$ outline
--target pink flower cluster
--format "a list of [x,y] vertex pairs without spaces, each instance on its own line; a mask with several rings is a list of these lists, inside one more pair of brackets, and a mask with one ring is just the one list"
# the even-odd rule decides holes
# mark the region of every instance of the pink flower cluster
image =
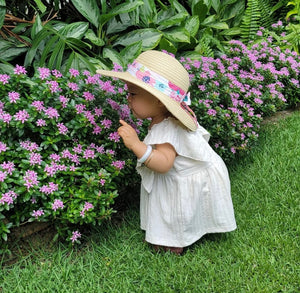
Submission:
[[85,216],[85,212],[90,210],[94,208],[93,204],[89,203],[90,202],[85,202],[85,204],[81,212],[80,211],[80,216],[84,218]]
[[55,199],[52,205],[52,210],[56,211],[58,209],[63,209],[64,207],[63,201],[58,199]]
[[73,231],[72,233],[72,237],[71,235],[70,239],[72,242],[72,243],[76,242],[80,237],[81,239],[81,233],[78,231]]
[[4,205],[5,204],[9,204],[7,205],[13,204],[14,200],[17,198],[17,194],[13,191],[8,191],[7,193],[3,193],[1,198],[0,199],[0,204]]

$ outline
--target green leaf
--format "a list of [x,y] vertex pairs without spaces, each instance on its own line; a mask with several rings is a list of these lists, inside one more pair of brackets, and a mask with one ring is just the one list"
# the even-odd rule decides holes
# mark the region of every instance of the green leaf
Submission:
[[46,11],[46,7],[42,2],[41,0],[34,0],[34,1],[37,5],[39,10],[43,13]]
[[91,23],[97,28],[99,27],[100,23],[100,16],[101,18],[100,10],[97,4],[97,0],[71,0],[76,9]]
[[195,15],[199,17],[200,22],[202,22],[205,18],[206,17],[208,12],[208,8],[206,4],[205,5],[203,0],[202,0],[195,3],[194,2],[193,0],[192,10],[192,14],[193,16]]
[[144,50],[147,50],[155,48],[158,45],[163,34],[157,30],[155,29],[140,29],[128,33],[118,38],[114,45],[121,45],[126,46],[130,45],[139,41],[142,41],[142,46]]
[[121,55],[123,60],[124,66],[132,62],[142,52],[142,41],[139,41],[137,42],[125,47],[120,53]]
[[[49,60],[48,66],[50,69],[57,68],[55,69],[60,69],[62,61],[62,59],[65,47],[65,43],[62,41],[60,41],[55,47],[55,48],[53,51]],[[55,63],[55,67],[54,65]]]
[[211,15],[207,17],[201,24],[201,25],[206,26],[212,23],[216,22],[217,18],[217,16],[215,15]]
[[207,26],[217,29],[225,30],[223,29],[229,29],[229,27],[227,23],[223,22],[219,22],[215,23],[211,23],[207,25]]
[[0,0],[0,28],[1,28],[4,22],[6,11],[6,5],[5,0]]
[[161,21],[156,24],[158,24],[160,25],[159,29],[162,29],[167,27],[176,25],[176,26],[186,19],[186,18],[188,15],[188,13],[186,12],[182,12],[180,13],[179,13],[170,17],[167,17],[165,18]]
[[180,24],[183,20],[185,20],[188,15],[188,13],[186,12],[182,12],[175,14],[174,10],[172,9],[167,9],[169,10],[160,11],[157,16],[157,23],[155,24],[162,26],[160,27],[165,28],[169,26],[172,26]]
[[117,6],[111,10],[110,10],[109,14],[104,14],[100,15],[100,23],[102,27],[108,20],[109,20],[115,16],[123,13],[127,13],[132,11],[136,9],[138,6],[143,5],[143,1],[138,0],[138,1],[124,3]]
[[220,0],[212,0],[211,3],[212,1],[212,6],[214,10],[215,10],[217,14],[219,14],[221,6],[220,4]]
[[122,59],[117,51],[109,48],[104,48],[103,51],[103,57],[106,58],[110,59],[113,63],[116,63],[122,66],[123,68],[123,63]]
[[85,35],[86,40],[87,39],[93,44],[97,46],[103,46],[105,45],[105,41],[102,39],[97,37],[93,30],[89,29],[88,29]]
[[144,0],[144,5],[140,6],[139,9],[139,17],[140,19],[147,28],[151,23],[156,22],[157,15],[157,11],[156,7],[155,2],[154,0]]
[[163,31],[164,37],[165,37],[171,41],[174,42],[182,42],[189,43],[190,41],[190,37],[189,32],[184,28],[180,27],[176,27],[168,30]]
[[32,43],[32,46],[27,53],[25,57],[24,65],[25,67],[31,65],[32,61],[34,58],[36,54],[36,52],[38,48],[41,44],[47,37],[49,35],[49,31],[48,31],[46,26],[44,26],[44,27],[36,36]]
[[199,29],[200,24],[199,17],[197,16],[192,16],[188,18],[185,24],[185,29],[191,34],[189,35],[194,37],[197,33]]
[[237,1],[236,3],[229,7],[224,8],[225,11],[224,12],[222,19],[223,21],[231,19],[236,17],[240,17],[244,11],[245,9],[245,3],[244,5],[243,1]]
[[5,241],[7,241],[7,234],[2,234],[2,239]]
[[160,42],[159,45],[160,50],[166,50],[166,51],[171,53],[176,54],[177,50],[177,49],[172,42],[167,39],[163,37]]
[[50,51],[51,53],[54,46],[54,48],[55,48],[54,44],[59,40],[59,36],[56,35],[52,37],[47,43],[42,52],[42,55],[40,61],[40,66],[43,66],[45,63],[48,57]]
[[67,25],[59,31],[59,33],[66,37],[70,38],[81,39],[85,34],[88,29],[89,24],[86,22],[76,22]]
[[187,14],[187,10],[184,8],[185,7],[178,2],[179,1],[173,0],[171,2],[170,0],[172,7],[174,7],[175,10],[179,12],[186,12]]
[[43,28],[41,20],[39,14],[38,14],[35,19],[35,21],[32,27],[31,32],[31,39],[34,39],[38,32],[40,32]]
[[9,42],[4,40],[0,40],[0,59],[3,61],[10,61],[14,59],[18,56],[27,51],[29,49],[25,48],[18,48],[13,45],[13,44]]
[[225,35],[230,36],[237,35],[241,35],[241,28],[239,27],[232,27],[234,28],[226,29],[220,32],[220,35]]

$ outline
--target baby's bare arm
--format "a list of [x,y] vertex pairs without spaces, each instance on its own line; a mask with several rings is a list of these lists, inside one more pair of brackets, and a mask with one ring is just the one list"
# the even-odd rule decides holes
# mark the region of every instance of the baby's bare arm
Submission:
[[[161,173],[165,173],[169,171],[172,167],[174,163],[176,156],[176,152],[173,146],[168,143],[164,143],[166,144],[162,144],[156,145],[156,149],[153,149],[152,153],[149,157],[145,162],[145,165],[150,169],[157,172]],[[119,135],[121,136],[124,142],[125,146],[134,152],[137,158],[141,158],[147,150],[147,145],[140,141],[135,130],[129,125],[125,121],[121,120],[120,122],[122,125],[118,130]]]

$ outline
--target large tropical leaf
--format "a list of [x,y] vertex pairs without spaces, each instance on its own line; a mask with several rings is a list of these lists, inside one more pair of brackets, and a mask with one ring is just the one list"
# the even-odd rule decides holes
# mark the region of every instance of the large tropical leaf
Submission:
[[27,48],[21,47],[16,47],[15,44],[12,43],[5,40],[0,40],[0,60],[3,61],[11,61],[28,50]]
[[[54,27],[49,24],[45,25],[41,31],[37,34],[32,43],[32,46],[28,52],[25,59],[25,66],[31,65],[33,60],[36,56],[37,49],[41,51],[41,57],[39,61],[39,66],[44,66],[46,65],[50,68],[54,68],[59,69],[62,65],[65,55],[70,53],[70,50],[81,56],[87,56],[87,54],[81,49],[90,48],[90,45],[80,40],[85,34],[88,28],[88,23],[84,22],[77,22],[66,25],[59,25]],[[73,58],[76,56],[79,58],[77,55],[72,54]],[[67,54],[65,51],[69,51]]]
[[159,43],[163,33],[155,29],[140,29],[128,33],[124,35],[117,39],[117,40],[114,44],[115,46],[118,45],[126,46],[130,45],[139,41],[142,41],[142,44],[143,50],[147,50],[155,48]]
[[88,29],[89,25],[87,22],[75,22],[77,23],[72,23],[67,25],[62,29],[59,32],[62,36],[70,38],[74,38],[81,39],[85,34]]
[[157,13],[156,5],[154,0],[144,0],[144,5],[140,6],[138,10],[137,9],[138,16],[141,21],[141,22],[145,27],[149,27],[149,24],[154,23],[156,23]]
[[110,10],[108,14],[101,14],[100,17],[100,25],[102,26],[108,21],[117,15],[130,12],[134,10],[141,5],[143,5],[143,1],[138,0],[133,2],[128,2],[121,4]]
[[132,44],[126,47],[120,52],[124,65],[123,67],[124,67],[130,63],[132,63],[134,59],[136,59],[138,55],[142,52],[142,41],[138,41],[138,42]]
[[188,18],[185,23],[185,29],[191,34],[189,35],[194,37],[197,33],[199,29],[200,24],[199,17],[197,16],[192,16]]
[[97,0],[71,0],[76,9],[91,23],[97,28],[99,27],[100,23],[100,19],[101,13],[100,15],[100,10],[97,4]]
[[180,43],[189,43],[190,41],[190,37],[189,33],[185,28],[181,27],[176,27],[166,30],[163,31],[163,35],[168,39],[173,42]]
[[178,26],[178,24],[179,24],[187,18],[188,14],[187,12],[181,12],[174,15],[174,10],[168,9],[170,10],[162,11],[158,13],[158,17],[157,22],[156,24],[160,26],[157,28],[161,30],[172,26]]

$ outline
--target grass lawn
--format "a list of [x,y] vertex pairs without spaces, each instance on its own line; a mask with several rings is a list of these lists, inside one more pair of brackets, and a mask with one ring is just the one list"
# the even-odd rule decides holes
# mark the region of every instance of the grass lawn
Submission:
[[229,167],[232,184],[232,194],[238,227],[236,231],[225,234],[207,235],[188,249],[182,257],[166,253],[155,253],[143,240],[144,236],[139,227],[139,215],[138,204],[133,205],[125,211],[124,217],[120,220],[106,223],[93,232],[78,249],[69,250],[61,244],[56,244],[50,247],[47,241],[27,247],[26,254],[20,244],[18,260],[12,264],[3,257],[1,262],[2,268],[0,275],[0,292],[10,293],[15,292],[123,292],[246,292],[300,292],[299,250],[300,146],[300,111],[284,119],[264,125],[258,143],[249,156],[238,160]]

